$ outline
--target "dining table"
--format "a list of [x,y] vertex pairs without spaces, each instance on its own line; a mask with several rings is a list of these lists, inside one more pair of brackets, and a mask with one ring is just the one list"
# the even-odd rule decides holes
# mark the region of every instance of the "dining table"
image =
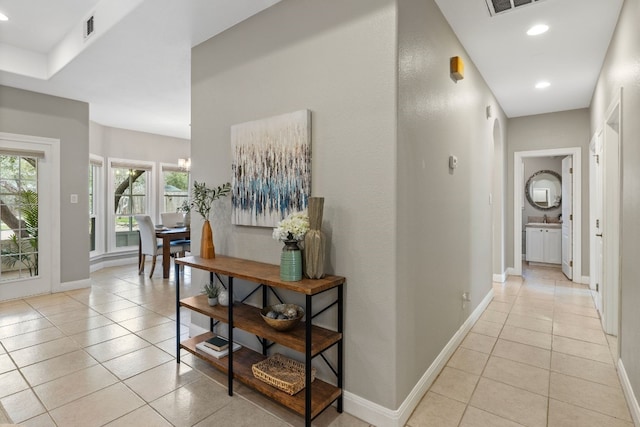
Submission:
[[[190,227],[183,227],[165,228],[167,227],[161,229],[157,228],[155,232],[156,237],[162,240],[162,258],[163,278],[168,278],[170,273],[170,262],[171,264],[170,247],[171,241],[178,240],[190,240]],[[141,251],[141,247],[139,244],[139,262],[142,256]]]

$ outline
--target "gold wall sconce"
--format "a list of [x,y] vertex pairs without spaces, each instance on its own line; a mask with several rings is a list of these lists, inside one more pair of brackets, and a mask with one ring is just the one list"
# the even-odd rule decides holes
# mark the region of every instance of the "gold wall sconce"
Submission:
[[464,78],[464,63],[461,57],[455,56],[450,58],[450,75],[452,79],[456,82]]

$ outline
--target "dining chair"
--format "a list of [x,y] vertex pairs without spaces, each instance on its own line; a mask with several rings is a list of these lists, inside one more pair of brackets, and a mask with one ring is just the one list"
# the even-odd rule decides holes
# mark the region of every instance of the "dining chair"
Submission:
[[[180,212],[166,212],[161,214],[162,224],[166,227],[172,228],[177,226],[179,222],[184,225],[185,218],[185,214]],[[184,251],[179,255],[184,256],[186,252],[190,252],[190,245],[191,241],[188,239],[175,240],[174,243],[182,246]]]
[[184,225],[185,218],[185,214],[180,212],[165,212],[161,213],[161,217],[162,223],[165,227],[173,228],[178,226],[178,223],[182,223]]
[[[157,238],[156,238],[154,225],[150,217],[146,215],[137,215],[135,218],[138,224],[140,234],[141,256],[139,268],[139,275],[144,273],[145,261],[146,255],[149,255],[153,257],[151,271],[149,277],[152,277],[156,264],[157,256],[162,255],[163,249],[163,245],[159,243]],[[185,248],[176,242],[171,242],[170,249],[170,253],[173,254],[184,252]]]

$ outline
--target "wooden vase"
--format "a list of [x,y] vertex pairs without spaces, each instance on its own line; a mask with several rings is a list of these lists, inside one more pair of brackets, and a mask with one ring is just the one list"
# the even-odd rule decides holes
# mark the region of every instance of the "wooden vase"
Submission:
[[215,258],[215,249],[213,239],[213,235],[211,226],[209,220],[205,220],[203,224],[201,240],[200,257],[206,259],[210,259]]
[[323,212],[324,198],[320,197],[309,197],[308,211],[310,230],[305,234],[304,243],[304,268],[305,276],[311,279],[319,279],[324,277],[325,238],[324,234],[321,230]]

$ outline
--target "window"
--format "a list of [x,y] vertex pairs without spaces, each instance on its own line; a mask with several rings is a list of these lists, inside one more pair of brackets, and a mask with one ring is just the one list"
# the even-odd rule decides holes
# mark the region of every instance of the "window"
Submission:
[[101,208],[103,195],[102,186],[103,181],[102,177],[103,169],[103,162],[101,157],[90,154],[89,175],[89,218],[90,216],[89,228],[90,250],[91,254],[101,253],[104,249],[102,242],[103,228],[103,219],[102,221],[103,211]]
[[189,172],[182,170],[176,165],[166,165],[162,165],[162,175],[163,195],[161,205],[161,212],[177,212],[182,205],[184,201],[187,201],[189,196],[188,192],[189,182]]
[[37,276],[39,272],[38,223],[38,156],[21,153],[0,152],[0,199],[1,205],[0,238],[0,280],[5,281]]
[[153,217],[151,210],[152,202],[152,191],[153,163],[143,162],[127,163],[112,160],[110,169],[112,192],[113,221],[111,225],[114,232],[112,236],[114,238],[112,248],[122,248],[138,245],[138,227],[134,216],[145,214]]

